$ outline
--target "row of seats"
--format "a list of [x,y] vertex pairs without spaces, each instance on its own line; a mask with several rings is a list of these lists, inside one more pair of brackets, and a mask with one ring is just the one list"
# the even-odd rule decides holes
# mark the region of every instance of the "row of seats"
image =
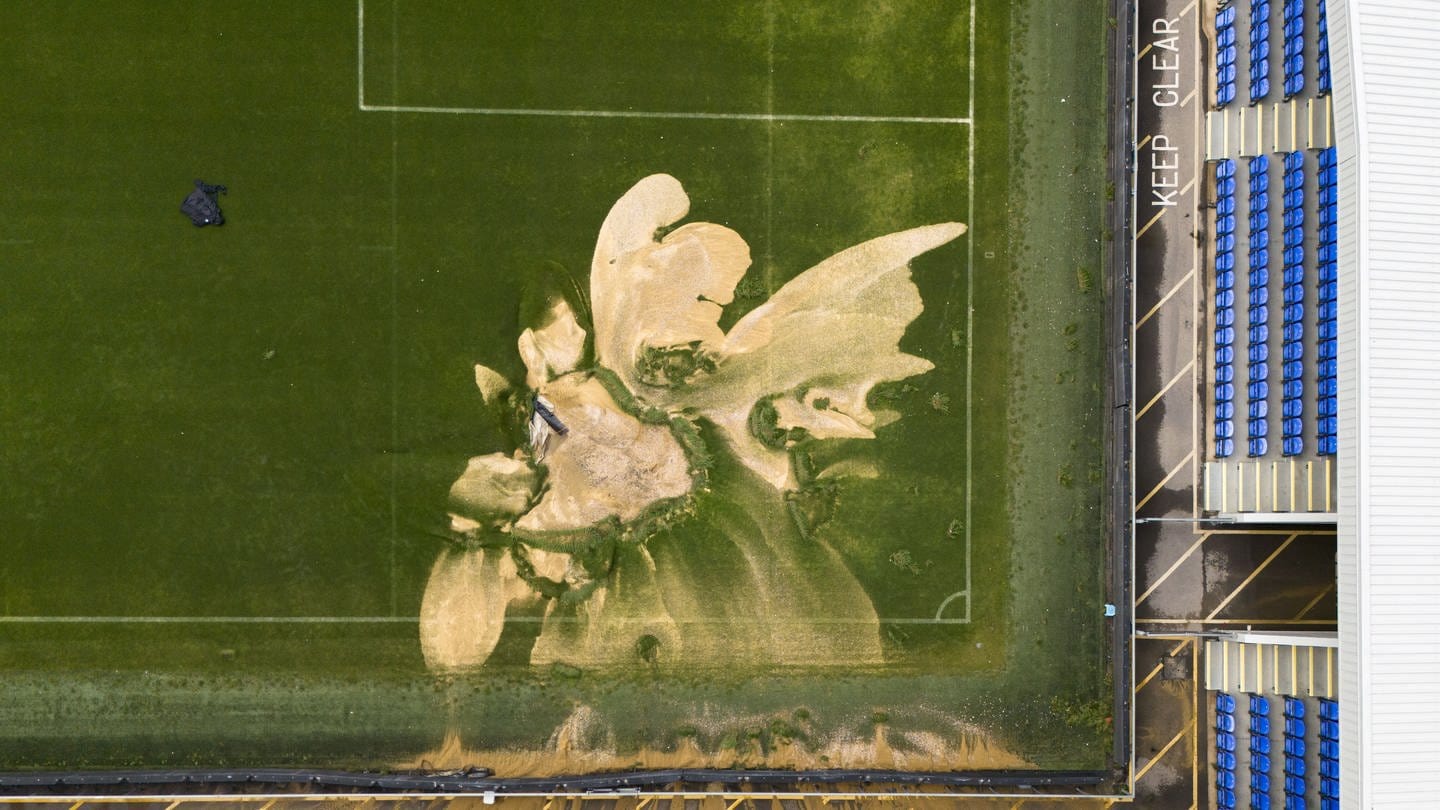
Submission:
[[1228,6],[1217,12],[1215,20],[1217,57],[1216,61],[1217,69],[1216,102],[1218,107],[1224,107],[1234,100],[1236,94],[1235,65],[1237,50],[1235,44],[1235,24],[1236,11],[1234,6]]
[[1249,340],[1250,378],[1249,420],[1247,424],[1248,449],[1250,457],[1263,456],[1267,450],[1268,368],[1268,251],[1269,237],[1268,222],[1269,160],[1266,155],[1251,158],[1247,166],[1249,177],[1248,219],[1250,247],[1248,258],[1249,268]]
[[1319,362],[1317,410],[1317,449],[1320,455],[1334,455],[1337,448],[1337,421],[1338,405],[1335,376],[1338,354],[1338,331],[1336,318],[1338,285],[1337,214],[1337,190],[1338,170],[1335,147],[1319,151],[1318,165],[1319,189],[1319,234],[1317,250],[1317,263],[1319,316],[1317,321]]
[[1295,456],[1303,452],[1302,423],[1303,372],[1304,306],[1304,155],[1300,150],[1284,154],[1283,165],[1283,300],[1286,306],[1284,313],[1282,352],[1285,359],[1281,376],[1286,386],[1282,399],[1282,414],[1288,415],[1282,423],[1282,455]]
[[1248,729],[1250,734],[1249,761],[1250,810],[1269,810],[1269,801],[1271,762],[1269,738],[1269,701],[1264,696],[1253,694],[1249,696],[1249,714]]
[[1282,12],[1284,39],[1284,96],[1288,99],[1304,90],[1304,8],[1306,0],[1284,0]]
[[[1235,784],[1234,725],[1234,714],[1236,703],[1233,697],[1225,693],[1217,693],[1215,699],[1217,743],[1215,767],[1216,771],[1217,805],[1221,810],[1234,810],[1236,803],[1234,791]],[[1228,737],[1229,745],[1228,751],[1220,746],[1220,740],[1222,735]]]
[[1250,68],[1249,73],[1250,82],[1249,97],[1252,103],[1262,100],[1269,92],[1269,32],[1270,4],[1269,0],[1253,0],[1250,10],[1249,55]]
[[1317,69],[1318,89],[1323,94],[1331,93],[1331,81],[1328,42],[1328,29],[1326,13],[1326,0],[1318,0],[1318,19],[1317,24],[1318,34]]
[[1284,727],[1285,777],[1284,782],[1286,798],[1285,803],[1286,810],[1306,810],[1305,751],[1305,706],[1303,701],[1292,697],[1286,697],[1284,701]]
[[1339,789],[1339,722],[1338,702],[1332,700],[1322,699],[1319,706],[1319,713],[1321,721],[1320,732],[1320,793],[1322,810],[1338,810],[1340,794]]
[[[1227,159],[1216,163],[1217,200],[1216,287],[1215,318],[1216,331],[1215,352],[1216,405],[1215,420],[1215,457],[1228,458],[1233,452],[1233,408],[1234,276],[1234,232],[1235,161]],[[1229,6],[1230,15],[1233,20],[1234,8]]]

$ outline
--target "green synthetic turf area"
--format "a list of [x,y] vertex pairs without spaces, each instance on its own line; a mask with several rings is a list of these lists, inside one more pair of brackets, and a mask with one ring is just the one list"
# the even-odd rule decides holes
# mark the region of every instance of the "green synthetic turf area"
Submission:
[[[950,119],[971,117],[968,2],[736,2],[680,12],[666,4],[363,3],[364,51],[356,2],[207,5],[94,1],[1,7],[0,99],[7,110],[0,164],[0,640],[0,768],[258,764],[384,767],[416,758],[455,731],[471,749],[542,750],[578,704],[596,711],[602,742],[620,751],[673,748],[683,736],[747,762],[786,743],[888,730],[890,747],[903,754],[908,734],[954,735],[957,720],[1042,768],[1104,768],[1108,750],[1101,504],[1101,274],[1105,19],[1098,0],[980,0],[975,11],[973,122],[754,119],[756,115]],[[601,219],[626,188],[655,171],[677,176],[693,200],[688,220],[724,223],[748,240],[754,260],[725,326],[817,261],[872,236],[953,219],[972,231],[912,264],[925,309],[901,345],[936,368],[871,395],[904,418],[849,450],[879,461],[883,476],[802,494],[797,509],[859,580],[880,618],[886,665],[860,668],[631,667],[599,671],[526,666],[534,626],[517,621],[483,670],[439,679],[425,669],[414,621],[431,567],[447,549],[446,492],[470,456],[508,449],[505,431],[485,417],[470,368],[479,362],[522,380],[516,344],[527,286],[557,266],[584,281]],[[228,185],[225,227],[195,230],[176,209],[196,177]],[[593,115],[490,115],[494,108],[604,113]],[[732,573],[717,565],[704,588],[735,588]],[[967,623],[922,623],[968,582],[944,615]],[[632,111],[738,117],[616,117]]]

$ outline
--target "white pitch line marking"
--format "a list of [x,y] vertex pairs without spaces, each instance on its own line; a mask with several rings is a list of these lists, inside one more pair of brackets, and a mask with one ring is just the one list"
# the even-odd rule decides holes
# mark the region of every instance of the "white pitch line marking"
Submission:
[[729,113],[605,110],[579,110],[520,108],[482,108],[394,105],[361,105],[360,110],[368,112],[469,115],[563,117],[649,119],[726,120],[768,122],[896,123],[955,125],[971,125],[971,118],[965,117],[888,116],[748,113]]
[[365,103],[365,60],[364,0],[357,0],[357,109],[366,112],[466,115],[652,119],[724,120],[770,122],[896,123],[915,124],[970,125],[973,117],[974,21],[973,0],[971,12],[971,88],[970,115],[966,117],[894,116],[748,113],[727,113],[619,110],[584,110],[388,105],[373,105]]

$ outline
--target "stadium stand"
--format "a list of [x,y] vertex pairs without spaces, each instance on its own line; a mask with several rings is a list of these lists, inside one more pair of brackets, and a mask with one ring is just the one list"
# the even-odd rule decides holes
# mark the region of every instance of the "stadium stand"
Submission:
[[1268,220],[1269,190],[1268,157],[1261,155],[1249,160],[1247,167],[1248,177],[1249,276],[1248,345],[1249,374],[1247,438],[1250,456],[1261,456],[1267,452],[1269,351],[1268,334],[1268,251],[1269,239]]
[[[1237,729],[1237,698],[1225,692],[1215,692],[1215,808],[1233,810],[1244,800],[1250,810],[1269,810],[1273,803],[1279,808],[1282,794],[1284,810],[1338,809],[1339,781],[1338,741],[1338,703],[1333,700],[1281,695],[1275,697],[1253,693],[1245,698],[1246,723]],[[1245,769],[1243,781],[1237,774],[1237,766]]]

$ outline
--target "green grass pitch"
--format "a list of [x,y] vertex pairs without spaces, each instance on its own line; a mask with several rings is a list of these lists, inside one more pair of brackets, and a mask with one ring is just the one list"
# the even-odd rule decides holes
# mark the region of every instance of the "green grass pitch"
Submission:
[[[0,8],[0,95],[7,109],[0,179],[0,671],[11,699],[0,705],[0,768],[226,764],[386,766],[413,761],[454,733],[472,750],[544,753],[580,705],[595,718],[583,742],[628,758],[686,746],[741,764],[785,763],[778,751],[888,733],[887,768],[980,736],[1034,767],[1103,768],[1108,753],[1100,514],[1101,245],[1105,18],[1096,0],[809,2],[523,4],[379,0],[207,5],[97,1]],[[754,262],[721,321],[726,328],[808,267],[861,240],[930,223],[961,220],[971,231],[912,263],[924,308],[901,344],[935,370],[877,388],[870,401],[903,415],[871,441],[801,448],[816,465],[854,454],[876,462],[884,474],[799,496],[792,512],[840,558],[875,605],[884,665],[768,668],[636,665],[596,671],[527,665],[540,614],[515,613],[489,665],[468,674],[436,676],[422,658],[415,619],[432,565],[448,548],[445,494],[470,457],[507,448],[505,430],[485,418],[471,369],[476,362],[523,380],[516,344],[529,289],[558,267],[584,284],[601,219],[632,183],[659,171],[678,177],[691,197],[689,220],[722,223],[747,239]],[[227,185],[224,227],[195,230],[177,209],[195,178]],[[722,594],[736,580],[720,565],[696,589]]]

